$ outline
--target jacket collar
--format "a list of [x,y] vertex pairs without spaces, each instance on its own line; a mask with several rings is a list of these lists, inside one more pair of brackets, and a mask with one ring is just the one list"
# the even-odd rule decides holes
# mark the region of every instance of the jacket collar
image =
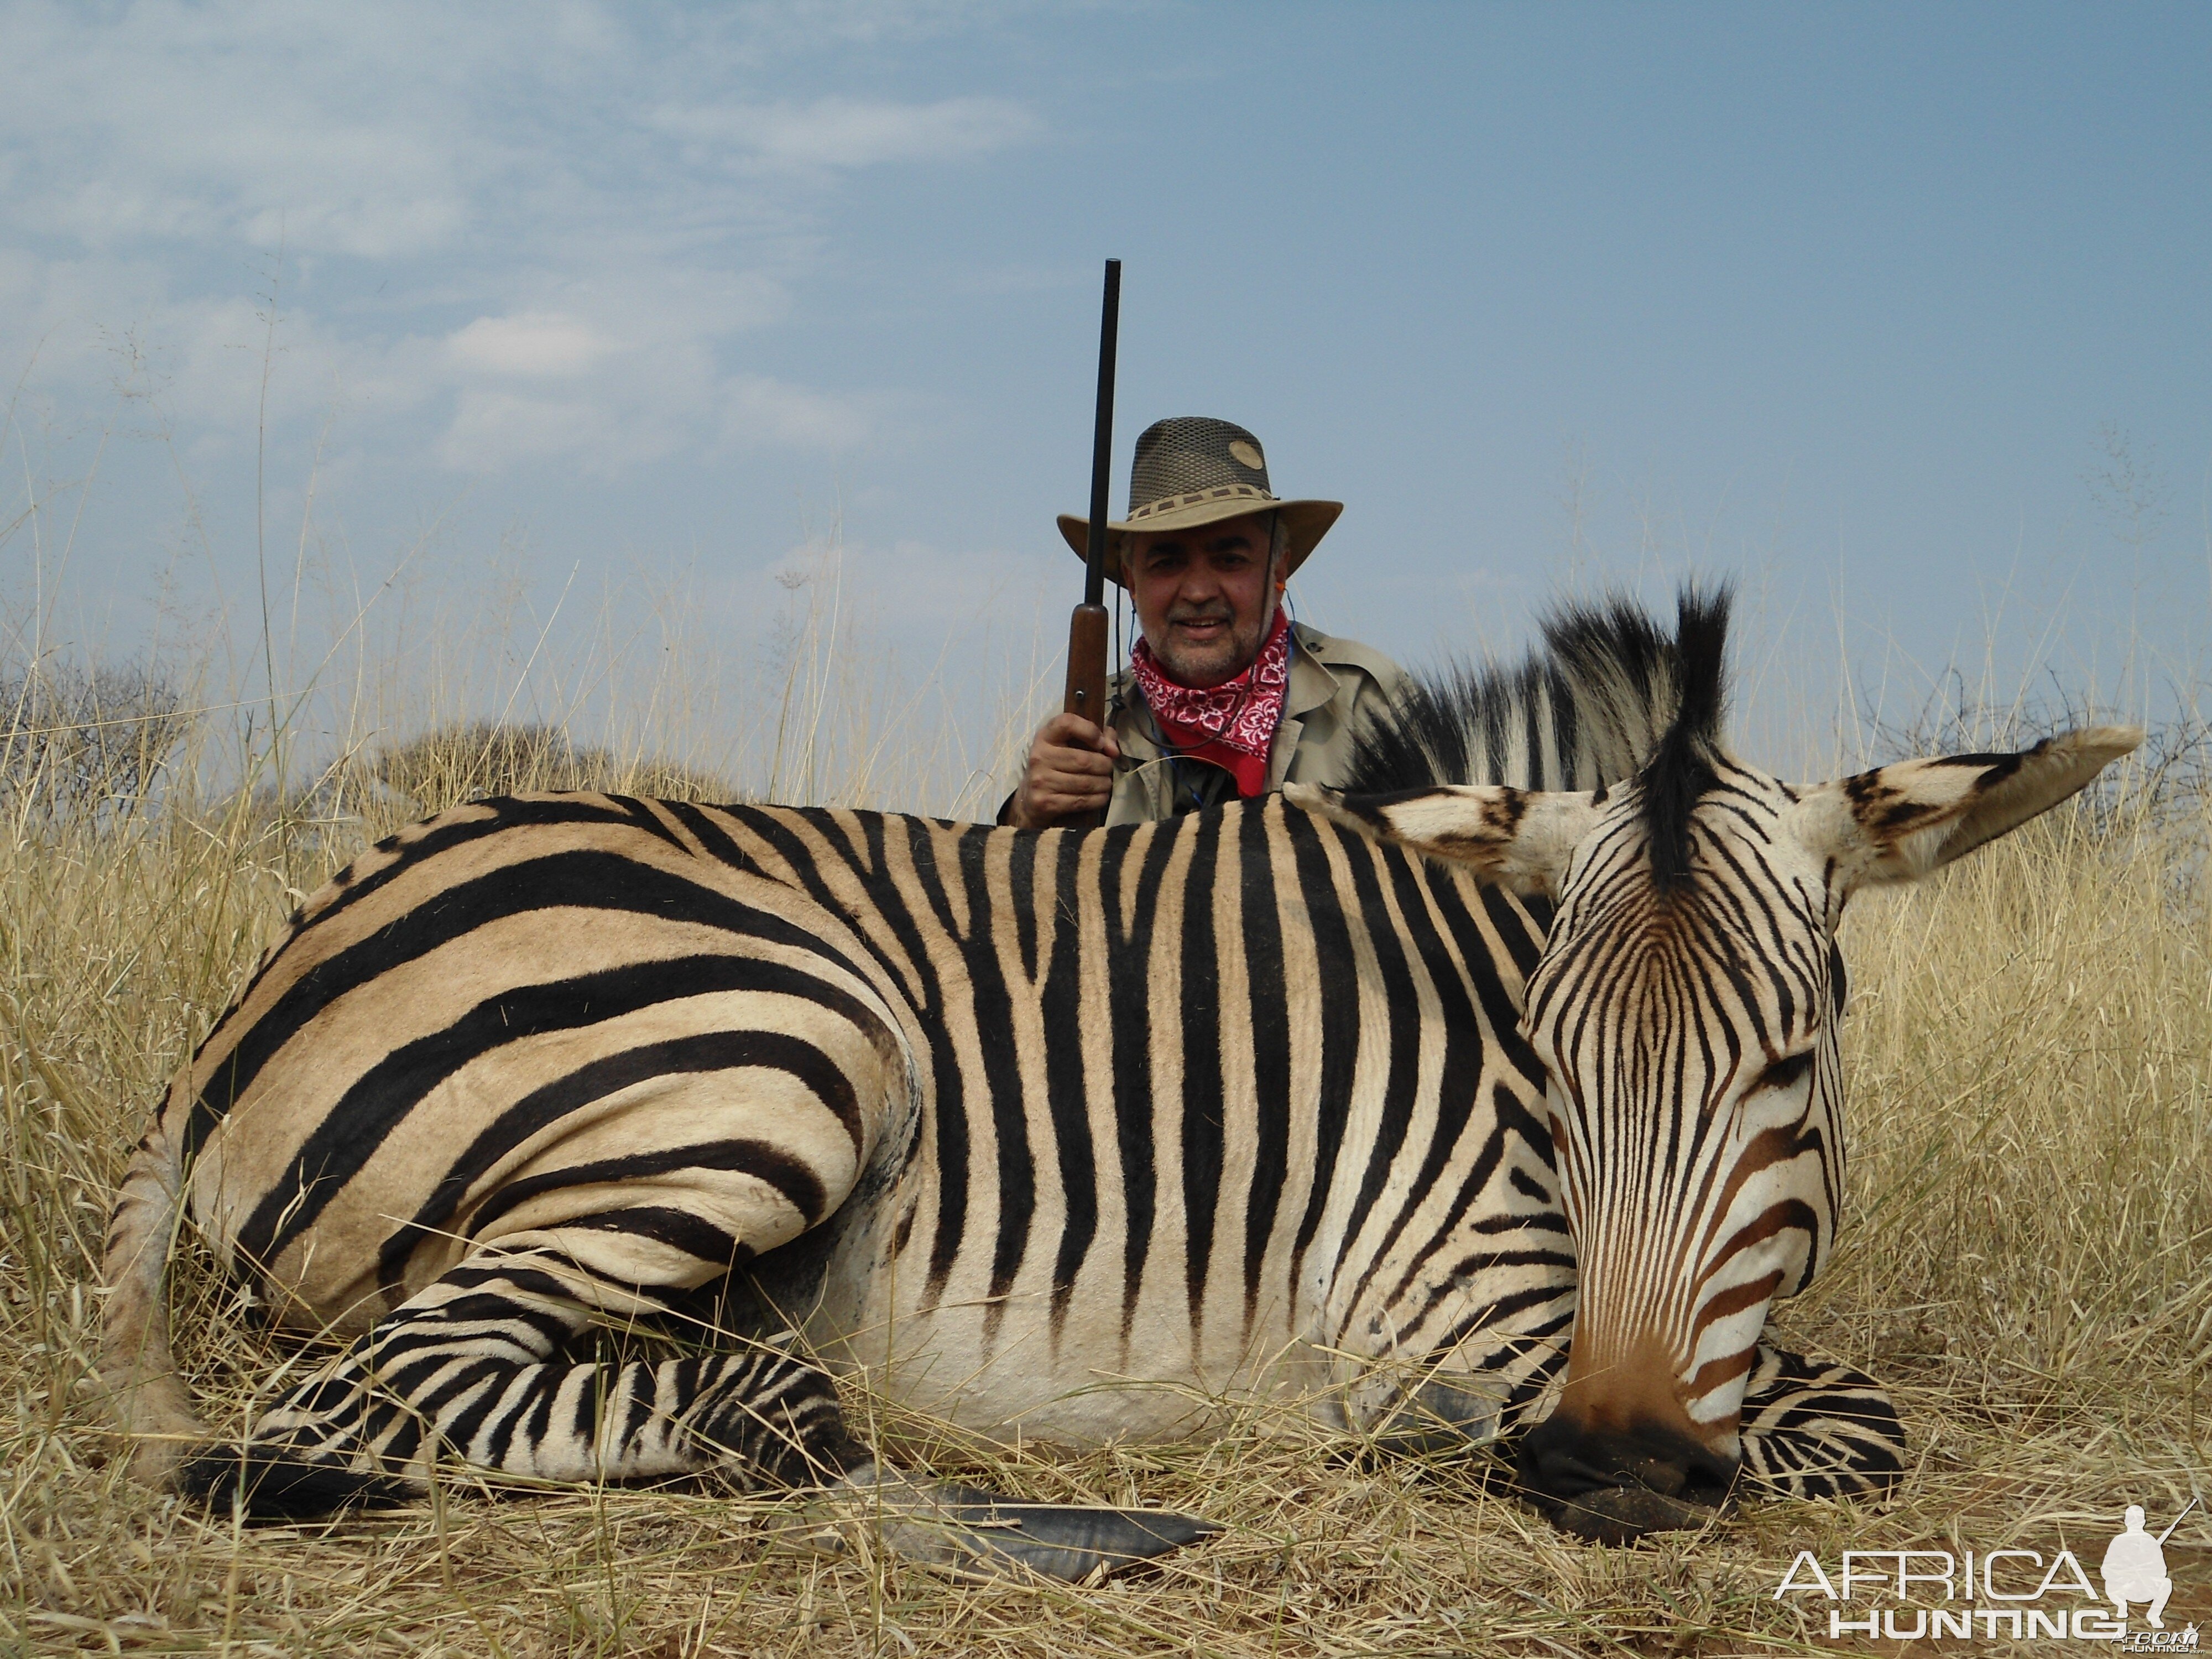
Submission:
[[1293,623],[1292,635],[1297,647],[1292,656],[1282,720],[1294,720],[1331,702],[1339,692],[1338,681],[1316,653],[1321,638],[1302,625]]

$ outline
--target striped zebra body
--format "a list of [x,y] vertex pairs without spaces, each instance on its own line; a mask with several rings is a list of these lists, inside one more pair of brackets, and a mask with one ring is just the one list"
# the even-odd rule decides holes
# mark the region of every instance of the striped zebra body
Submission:
[[[734,1463],[778,1479],[882,1486],[886,1476],[843,1429],[832,1372],[978,1433],[1074,1443],[1205,1435],[1261,1400],[1413,1441],[1487,1439],[1542,1419],[1529,1485],[1572,1526],[1608,1535],[1679,1522],[1699,1482],[1742,1468],[1801,1494],[1879,1487],[1901,1468],[1894,1413],[1866,1378],[1759,1346],[1765,1304],[1808,1279],[1836,1216],[1832,1013],[1823,1000],[1838,899],[1754,936],[1696,926],[1668,896],[1648,826],[1692,702],[1673,644],[1620,608],[1556,626],[1548,662],[1432,690],[1368,744],[1364,794],[1303,790],[1156,824],[1035,834],[860,812],[549,795],[471,804],[384,842],[307,903],[169,1094],[127,1176],[110,1239],[106,1363],[148,1474],[167,1474],[200,1432],[169,1362],[161,1264],[180,1208],[284,1325],[349,1338],[344,1358],[273,1405],[238,1446],[185,1462],[185,1483],[282,1511],[410,1488],[439,1455],[538,1480],[636,1479]],[[1763,1109],[1818,1124],[1820,1146],[1793,1164],[1756,1136],[1627,1133],[1640,1113],[1679,1124],[1693,1036],[1770,1017],[1758,994],[1734,1004],[1685,966],[1717,938],[1728,961],[1808,975],[1785,1036],[1822,1054],[1817,1089]],[[601,1358],[586,1330],[678,1310],[720,1285],[743,1307],[700,1352]],[[1552,1475],[1587,1468],[1583,1441],[1646,1431],[1681,1466],[1594,1509]],[[1087,1530],[1033,1522],[1055,1572],[1197,1535],[1118,1511]],[[1725,1188],[1763,1232],[1714,1256],[1711,1194]],[[1740,1087],[1733,1064],[1707,1079],[1705,1108]],[[1849,780],[1855,823],[1882,787]],[[1725,815],[1702,783],[1682,810]]]
[[1541,909],[1279,799],[1098,836],[1029,836],[856,812],[698,806],[574,795],[475,804],[415,828],[318,896],[198,1058],[163,1119],[183,1118],[194,1213],[286,1323],[356,1337],[518,1251],[576,1297],[617,1316],[743,1267],[817,1350],[902,1400],[976,1430],[1074,1442],[1187,1436],[1254,1391],[1291,1395],[1339,1422],[1375,1420],[1374,1379],[1350,1357],[1445,1352],[1533,1399],[1571,1317],[1573,1275],[1536,1116],[1542,1077],[1513,1036],[1521,981],[1541,947]]

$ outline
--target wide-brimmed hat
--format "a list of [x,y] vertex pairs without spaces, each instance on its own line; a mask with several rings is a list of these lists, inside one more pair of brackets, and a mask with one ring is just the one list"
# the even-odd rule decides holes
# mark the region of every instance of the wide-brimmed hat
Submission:
[[[1121,553],[1127,536],[1191,528],[1255,513],[1277,513],[1287,536],[1285,574],[1299,567],[1344,510],[1341,502],[1315,500],[1280,501],[1271,493],[1264,452],[1252,434],[1234,423],[1210,417],[1186,416],[1164,419],[1146,428],[1136,441],[1131,475],[1129,510],[1124,521],[1109,521],[1103,572],[1109,579],[1125,585]],[[1057,519],[1061,533],[1079,556],[1088,558],[1089,520],[1065,513]]]

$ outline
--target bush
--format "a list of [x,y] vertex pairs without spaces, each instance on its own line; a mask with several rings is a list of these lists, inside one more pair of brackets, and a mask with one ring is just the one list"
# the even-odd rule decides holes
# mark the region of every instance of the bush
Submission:
[[653,758],[622,760],[603,747],[574,743],[562,732],[539,725],[516,726],[479,721],[446,726],[383,750],[367,768],[369,775],[426,816],[466,800],[535,791],[590,789],[669,799],[731,802],[739,793],[724,781]]
[[197,720],[174,682],[159,666],[101,666],[89,669],[40,664],[22,673],[0,678],[0,799],[41,813],[69,814],[138,811],[149,800]]

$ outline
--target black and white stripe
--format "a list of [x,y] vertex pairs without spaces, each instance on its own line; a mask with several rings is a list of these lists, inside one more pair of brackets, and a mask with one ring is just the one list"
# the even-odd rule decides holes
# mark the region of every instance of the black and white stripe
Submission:
[[[1830,914],[1803,884],[1775,885],[1730,819],[1735,790],[1768,813],[1787,805],[1750,773],[1696,792],[1692,863],[1743,862],[1672,897],[1653,885],[1651,811],[1600,817],[1565,889],[1512,874],[1570,802],[1654,793],[1646,763],[1683,726],[1682,650],[1618,605],[1555,623],[1548,659],[1430,689],[1369,744],[1358,798],[1300,793],[1111,831],[1024,833],[871,813],[562,795],[472,803],[384,842],[307,903],[175,1085],[131,1167],[110,1240],[107,1370],[149,1447],[185,1443],[197,1428],[169,1365],[160,1267],[179,1207],[288,1324],[350,1339],[346,1355],[185,1473],[208,1488],[238,1478],[265,1508],[307,1508],[419,1480],[434,1455],[540,1480],[635,1478],[732,1462],[789,1481],[866,1466],[838,1418],[835,1371],[980,1432],[1071,1442],[1199,1434],[1255,1396],[1283,1398],[1346,1425],[1489,1437],[1542,1414],[1602,1307],[1666,1308],[1718,1390],[1712,1422],[1772,1443],[1750,1466],[1797,1491],[1877,1483],[1896,1467],[1893,1437],[1834,1433],[1820,1401],[1864,1382],[1758,1349],[1750,1301],[1796,1288],[1823,1254],[1836,1217]],[[662,1314],[715,1285],[740,1293],[718,1353],[607,1363],[581,1341],[589,1327]],[[1813,1079],[1747,1148],[1699,1115],[1747,1075],[1811,1053]],[[1797,1158],[1820,1165],[1811,1214],[1744,1207],[1756,1174]],[[1772,1244],[1714,1253],[1716,1217],[1803,1235],[1778,1272]],[[1577,1105],[1629,1096],[1671,1103],[1647,1122]],[[1641,963],[1656,903],[1684,946]],[[1723,1264],[1686,1285],[1686,1260]]]

